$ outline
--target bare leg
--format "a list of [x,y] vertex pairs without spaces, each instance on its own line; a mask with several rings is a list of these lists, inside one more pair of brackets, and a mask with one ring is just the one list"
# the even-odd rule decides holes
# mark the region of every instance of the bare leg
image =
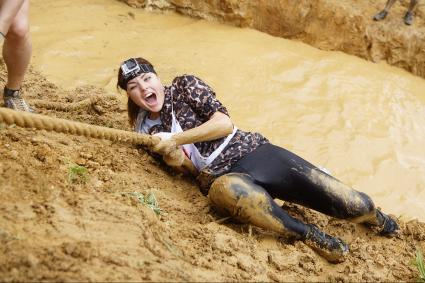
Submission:
[[28,13],[29,11],[29,0],[25,0],[13,21],[7,33],[3,48],[3,55],[8,71],[8,80],[6,85],[8,89],[19,90],[20,88],[30,61],[32,48],[29,31]]
[[416,7],[419,1],[417,0],[411,0],[409,6],[408,11],[413,12],[413,11]]
[[405,15],[404,17],[404,21],[406,25],[411,25],[413,22],[413,12],[419,1],[417,0],[411,0],[409,6],[408,10]]
[[237,173],[231,173],[220,177],[213,183],[209,191],[209,198],[216,207],[226,212],[237,219],[244,222],[248,222],[259,227],[274,231],[282,235],[290,236],[294,236],[303,241],[331,262],[340,262],[344,260],[348,252],[348,247],[342,240],[328,235],[319,230],[316,226],[305,224],[289,215],[279,206],[274,201],[268,193],[260,186],[254,183],[252,179],[249,175]]
[[373,19],[376,21],[379,21],[385,19],[389,11],[393,5],[397,0],[388,0],[383,10],[382,10],[376,14],[375,15]]
[[389,11],[394,4],[397,0],[388,0],[384,8],[385,11],[389,12]]
[[[6,107],[21,111],[35,112],[31,107],[30,108],[22,97],[20,89],[31,58],[32,47],[30,38],[28,17],[29,11],[29,0],[24,0],[9,26],[4,25],[6,36],[3,47],[3,57],[7,67],[8,75],[7,82],[4,91],[4,102]],[[3,0],[2,4],[3,4],[1,12],[3,12],[3,6],[14,1]]]
[[24,2],[24,0],[1,0],[0,3],[0,32],[5,36],[8,32],[10,27],[22,5]]

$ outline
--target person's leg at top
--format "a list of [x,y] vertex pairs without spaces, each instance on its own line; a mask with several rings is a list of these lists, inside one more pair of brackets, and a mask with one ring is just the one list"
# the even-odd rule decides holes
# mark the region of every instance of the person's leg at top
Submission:
[[2,0],[0,3],[0,30],[4,36],[3,52],[3,58],[7,68],[7,81],[4,90],[4,98],[5,106],[16,110],[34,112],[28,105],[22,97],[21,89],[23,80],[29,65],[32,51],[32,46],[29,29],[29,0],[18,1],[14,0]]
[[404,18],[404,23],[407,25],[412,25],[413,21],[413,15],[415,9],[419,1],[417,0],[411,0],[409,6],[408,10],[405,15]]
[[389,12],[389,11],[394,4],[397,0],[388,0],[383,10],[374,15],[373,19],[376,21],[380,21],[384,19],[385,19]]

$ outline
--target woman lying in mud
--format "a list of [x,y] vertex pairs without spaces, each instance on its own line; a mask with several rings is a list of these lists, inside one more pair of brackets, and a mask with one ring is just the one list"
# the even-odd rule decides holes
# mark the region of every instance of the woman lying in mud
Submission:
[[157,136],[162,140],[150,150],[162,155],[166,163],[172,166],[186,169],[196,175],[202,189],[216,207],[245,222],[286,235],[290,235],[303,241],[332,263],[344,261],[349,247],[340,239],[324,233],[316,225],[303,223],[287,214],[273,199],[277,198],[282,200],[296,203],[334,217],[364,224],[376,230],[382,235],[395,235],[398,230],[398,225],[394,220],[376,208],[370,197],[363,193],[352,189],[297,155],[272,144],[260,134],[242,131],[234,126],[225,107],[218,101],[214,92],[208,85],[195,76],[187,75],[176,77],[170,86],[163,86],[151,63],[142,58],[131,58],[121,65],[118,75],[118,86],[127,92],[129,121],[136,131]]

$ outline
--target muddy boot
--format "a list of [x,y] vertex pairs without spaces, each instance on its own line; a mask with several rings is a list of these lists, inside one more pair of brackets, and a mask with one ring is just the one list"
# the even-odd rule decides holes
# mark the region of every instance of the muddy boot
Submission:
[[16,110],[21,111],[29,112],[31,113],[35,113],[34,109],[31,108],[25,101],[22,97],[20,91],[21,90],[12,90],[5,87],[3,96],[4,100],[5,107]]
[[385,10],[380,11],[379,13],[375,14],[374,18],[372,18],[376,21],[380,21],[384,19],[385,19],[388,14],[389,13]]
[[400,232],[399,226],[395,220],[389,216],[383,213],[378,209],[376,211],[376,215],[378,219],[378,222],[382,224],[378,225],[379,229],[379,234],[383,236],[388,236],[390,237],[398,235]]
[[345,261],[347,255],[349,250],[348,245],[344,243],[341,239],[329,235],[323,232],[315,225],[309,224],[310,231],[307,234],[306,238],[304,242],[313,249],[319,254],[327,260],[332,263],[339,263]]
[[411,11],[407,11],[404,17],[404,23],[407,25],[412,25],[413,21],[413,12]]

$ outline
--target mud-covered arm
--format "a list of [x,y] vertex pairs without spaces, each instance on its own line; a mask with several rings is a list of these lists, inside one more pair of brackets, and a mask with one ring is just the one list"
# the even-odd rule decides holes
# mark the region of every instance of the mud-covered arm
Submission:
[[215,112],[208,121],[204,123],[199,126],[183,132],[176,134],[172,137],[175,141],[177,146],[181,145],[194,143],[214,140],[220,138],[224,137],[232,133],[233,129],[233,124],[230,118],[226,114],[219,112]]
[[190,127],[183,132],[173,135],[172,138],[165,140],[154,149],[163,153],[169,153],[173,146],[177,146],[202,142],[210,141],[224,137],[230,134],[233,130],[233,124],[228,114],[227,110],[217,98],[213,89],[200,79],[191,75],[185,75],[177,78],[173,81],[174,95],[175,102],[181,101],[189,105],[192,110],[195,114],[198,122],[196,127]]
[[213,140],[224,137],[232,133],[233,129],[233,125],[229,117],[225,114],[220,112],[215,112],[208,121],[204,123],[199,126],[183,132],[176,134],[174,134],[166,139],[162,139],[159,143],[152,148],[154,152],[156,152],[164,156],[169,154],[173,151],[179,146],[193,143]]
[[183,150],[180,146],[184,144],[213,140],[229,135],[233,130],[233,125],[229,117],[225,113],[217,112],[211,116],[211,119],[197,127],[174,135],[166,135],[169,137],[162,136],[160,142],[152,148],[153,151],[162,155],[165,163],[181,173],[197,176],[199,172],[197,170],[190,159],[184,154]]
[[170,166],[176,171],[182,173],[186,175],[191,174],[189,175],[197,176],[199,172],[197,170],[190,159],[187,157],[182,148],[178,147],[171,151],[167,154],[162,154],[154,150],[150,147],[145,148],[151,155],[153,157],[157,159],[161,159],[162,158],[165,163]]

